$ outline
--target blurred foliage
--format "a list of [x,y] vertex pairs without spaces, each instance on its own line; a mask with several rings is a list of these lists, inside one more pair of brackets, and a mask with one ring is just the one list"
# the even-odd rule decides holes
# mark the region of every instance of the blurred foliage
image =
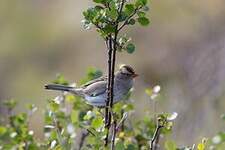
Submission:
[[[8,111],[8,119],[1,123],[0,128],[0,148],[5,150],[18,149],[27,149],[31,150],[46,149],[62,150],[77,149],[81,146],[81,149],[85,150],[90,149],[103,149],[103,141],[105,134],[103,110],[88,105],[80,98],[67,93],[62,93],[62,94],[53,99],[49,99],[46,107],[45,116],[45,124],[44,129],[45,137],[44,141],[37,140],[34,136],[35,133],[29,129],[29,120],[38,108],[36,106],[31,104],[27,105],[27,111],[22,113],[15,114],[14,111],[16,104],[16,100],[11,100],[4,102],[4,104]],[[194,150],[194,146],[179,148],[174,141],[168,138],[172,130],[173,123],[177,116],[177,113],[167,114],[169,113],[155,114],[150,114],[147,111],[144,116],[138,120],[131,120],[129,119],[135,111],[134,105],[130,101],[131,92],[129,93],[122,102],[115,104],[113,109],[115,113],[114,118],[120,122],[117,125],[116,150],[139,150],[137,149],[145,150],[149,149],[149,145],[158,125],[158,126],[162,127],[160,134],[167,137],[163,147],[167,150]],[[213,149],[217,150],[221,150],[225,148],[225,132],[220,132],[211,139],[204,139],[196,146],[197,150]],[[88,71],[87,76],[83,79],[87,79],[91,80],[100,74],[99,70],[93,68]],[[58,75],[54,82],[60,83],[63,77],[63,83],[68,83],[64,77],[61,74],[59,79]],[[157,118],[158,122],[153,118],[156,114]],[[150,90],[154,91],[158,85]],[[148,96],[151,97],[152,95],[147,92]],[[149,87],[146,91],[150,91]],[[80,138],[82,142],[77,139]]]

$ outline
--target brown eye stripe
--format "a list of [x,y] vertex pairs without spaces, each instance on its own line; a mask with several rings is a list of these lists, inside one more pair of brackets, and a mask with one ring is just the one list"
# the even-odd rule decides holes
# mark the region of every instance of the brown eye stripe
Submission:
[[129,72],[133,74],[135,73],[133,69],[134,68],[132,68],[129,66],[124,66],[127,70]]

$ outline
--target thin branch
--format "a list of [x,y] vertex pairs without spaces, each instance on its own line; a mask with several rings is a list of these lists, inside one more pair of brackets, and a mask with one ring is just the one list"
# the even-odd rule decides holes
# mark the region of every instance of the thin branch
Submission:
[[105,128],[107,128],[107,131],[105,139],[104,138],[105,143],[105,147],[107,147],[108,143],[109,130],[110,128],[111,119],[109,111],[110,102],[112,98],[111,84],[112,72],[112,67],[111,69],[112,63],[112,49],[113,51],[112,44],[112,37],[110,34],[108,38],[107,37],[106,43],[108,51],[108,73],[107,90],[107,95],[105,111]]
[[63,145],[64,141],[63,143],[63,138],[62,138],[58,124],[58,122],[57,122],[55,114],[53,113],[52,117],[53,115],[53,119],[54,125],[56,130],[57,136],[58,141],[62,149],[64,149],[64,145],[63,147],[64,143]]
[[131,19],[137,12],[137,11],[141,9],[142,7],[138,8],[136,8],[133,13],[129,16],[119,28],[118,31],[120,31],[126,24],[127,26],[127,24],[130,18]]
[[81,136],[79,145],[78,150],[81,150],[85,141],[86,137],[88,136],[89,132],[82,132],[82,135]]
[[[124,3],[125,5],[126,0],[122,0],[121,4],[118,10],[118,14],[120,15],[123,9]],[[118,22],[118,20],[120,16],[118,16],[117,20]]]
[[158,120],[156,129],[151,140],[150,146],[150,150],[156,150],[157,145],[159,141],[159,139],[158,139],[160,135],[160,129],[164,127],[158,123],[160,122]]
[[117,123],[116,119],[114,119],[113,124],[113,133],[111,141],[111,150],[115,150],[115,141],[117,130]]
[[122,128],[123,131],[124,129],[123,130],[124,126],[124,121],[127,119],[128,115],[126,111],[124,114],[122,110],[121,114],[122,112],[122,117],[118,124],[116,128],[118,130],[121,126]]

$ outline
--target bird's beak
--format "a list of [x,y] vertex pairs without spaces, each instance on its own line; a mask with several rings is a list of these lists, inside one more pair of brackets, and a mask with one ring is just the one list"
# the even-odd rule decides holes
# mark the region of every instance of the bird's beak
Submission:
[[132,75],[133,78],[135,78],[139,76],[139,75],[135,73],[135,74]]

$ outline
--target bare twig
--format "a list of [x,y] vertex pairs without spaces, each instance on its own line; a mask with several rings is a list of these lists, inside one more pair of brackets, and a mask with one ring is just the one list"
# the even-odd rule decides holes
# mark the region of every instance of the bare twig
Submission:
[[160,129],[164,127],[161,125],[160,124],[158,120],[157,122],[157,126],[152,138],[150,144],[150,150],[156,150],[157,148],[157,147],[159,140],[160,133]]
[[117,121],[114,117],[113,126],[113,133],[111,141],[111,150],[115,150],[115,141],[117,130]]
[[53,114],[52,117],[53,115],[53,120],[57,135],[57,138],[60,145],[63,150],[64,148],[64,147],[63,144],[64,146],[63,142],[64,144],[63,139],[61,135],[60,129],[58,123],[58,122],[54,113]]
[[124,129],[123,130],[124,126],[124,121],[127,119],[128,115],[126,112],[122,114],[122,117],[118,124],[116,128],[118,130],[121,126],[123,131]]
[[113,49],[112,44],[112,37],[110,34],[109,37],[107,39],[106,43],[108,50],[108,74],[107,93],[107,97],[105,111],[105,128],[107,128],[107,131],[106,136],[104,140],[105,140],[105,148],[108,144],[108,139],[110,126],[111,120],[111,115],[109,111],[110,103],[110,102],[112,98],[111,82],[112,74],[112,67],[111,69],[112,63],[112,53]]
[[85,141],[86,137],[88,136],[89,132],[82,132],[82,133],[79,144],[78,150],[81,150]]

